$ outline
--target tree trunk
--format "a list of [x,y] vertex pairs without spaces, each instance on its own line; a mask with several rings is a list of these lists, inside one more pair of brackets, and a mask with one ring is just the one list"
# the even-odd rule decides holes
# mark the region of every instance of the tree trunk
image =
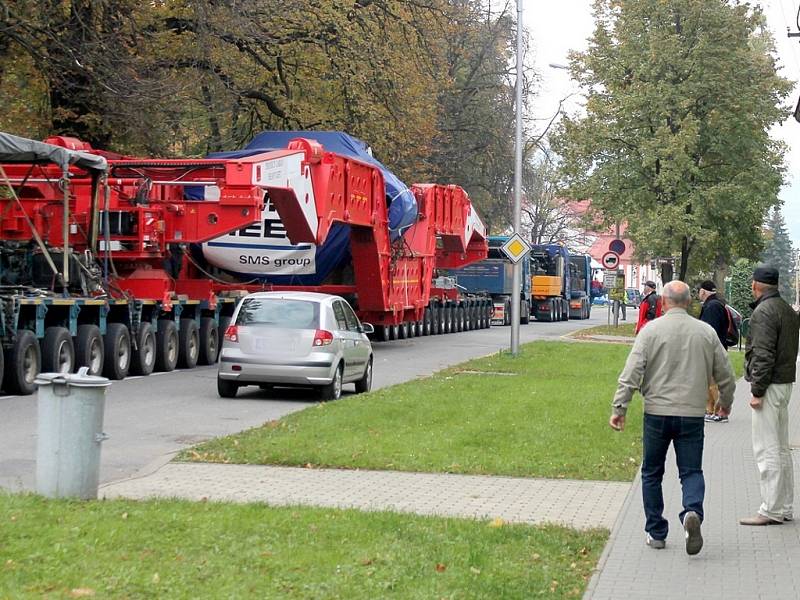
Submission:
[[713,279],[720,294],[724,295],[725,289],[725,280],[728,274],[729,268],[727,262],[723,257],[718,255],[715,262],[715,267]]
[[687,277],[688,269],[688,261],[691,250],[691,244],[686,236],[683,236],[681,244],[680,270],[679,279],[680,280],[685,282]]
[[672,281],[674,274],[673,270],[673,266],[671,262],[662,262],[661,265],[661,278],[663,285],[671,281]]

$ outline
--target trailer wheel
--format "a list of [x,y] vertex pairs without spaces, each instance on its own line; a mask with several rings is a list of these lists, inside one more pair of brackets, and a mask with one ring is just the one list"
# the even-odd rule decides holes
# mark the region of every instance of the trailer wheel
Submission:
[[464,315],[463,305],[459,305],[454,308],[454,331],[459,332],[463,331]]
[[200,346],[199,351],[198,364],[205,365],[210,365],[216,363],[219,346],[219,333],[214,319],[210,317],[203,317],[200,324],[199,337]]
[[403,322],[399,324],[398,339],[405,339],[409,337],[409,333],[408,322]]
[[8,394],[32,395],[36,388],[34,381],[40,371],[41,361],[41,354],[39,344],[33,332],[26,330],[18,330],[14,344],[5,352],[5,364],[3,388]]
[[181,319],[179,338],[179,343],[178,364],[181,368],[192,369],[197,365],[200,350],[198,325],[195,319],[191,318]]
[[66,328],[58,326],[52,326],[47,328],[41,346],[41,362],[43,372],[54,373],[69,373],[73,372],[75,365],[75,350],[72,338]]
[[390,327],[390,338],[391,340],[395,340],[399,339],[400,331],[398,324],[392,324]]
[[156,335],[156,369],[159,371],[168,372],[174,370],[177,364],[179,351],[179,339],[177,327],[174,321],[167,319],[163,319],[158,321],[158,327]]
[[105,355],[103,373],[106,378],[113,380],[120,380],[125,378],[128,373],[131,361],[131,352],[130,335],[127,326],[121,323],[108,323],[104,341],[104,351]]
[[431,321],[431,335],[440,335],[440,311],[439,307],[434,305],[430,307]]
[[155,368],[156,358],[156,337],[151,323],[147,322],[140,322],[136,337],[136,349],[133,353],[130,371],[136,375],[147,376],[151,374]]
[[432,334],[432,312],[430,307],[425,307],[423,315],[423,319],[422,336],[428,336]]
[[375,327],[375,337],[376,341],[383,342],[389,341],[390,337],[390,326],[386,325],[379,325]]
[[530,324],[530,308],[529,304],[527,300],[521,302],[521,312],[522,310],[521,319],[521,324]]
[[104,362],[104,346],[102,336],[98,326],[91,324],[86,324],[78,326],[75,346],[76,358],[76,363],[77,367],[88,367],[88,374],[96,376],[102,374]]
[[235,398],[238,391],[239,385],[234,381],[225,380],[218,377],[217,382],[218,395],[223,398]]

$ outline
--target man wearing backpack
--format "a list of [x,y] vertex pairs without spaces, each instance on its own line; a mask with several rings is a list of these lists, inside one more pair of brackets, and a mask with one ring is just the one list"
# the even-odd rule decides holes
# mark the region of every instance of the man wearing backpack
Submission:
[[754,270],[752,288],[755,299],[746,342],[745,365],[745,379],[750,383],[752,416],[752,432],[753,454],[760,476],[761,505],[755,516],[741,519],[739,524],[754,526],[780,524],[793,519],[794,467],[789,445],[788,422],[788,406],[796,376],[796,364],[798,353],[798,315],[780,296],[778,291],[779,273],[777,269],[767,266],[759,266]]
[[[702,303],[699,319],[712,327],[716,333],[723,348],[727,351],[728,345],[728,332],[730,324],[730,316],[723,300],[717,293],[716,286],[712,280],[706,280],[701,283],[697,296]],[[728,416],[717,413],[715,408],[719,398],[719,391],[716,384],[712,384],[709,388],[709,393],[706,407],[705,422],[728,422]]]
[[645,281],[643,296],[639,308],[639,316],[635,331],[638,334],[645,325],[661,315],[661,299],[656,293],[656,284],[652,281]]

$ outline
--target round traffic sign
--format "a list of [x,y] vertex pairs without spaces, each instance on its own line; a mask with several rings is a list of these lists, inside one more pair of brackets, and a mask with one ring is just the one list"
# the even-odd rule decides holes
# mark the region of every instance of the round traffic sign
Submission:
[[619,264],[619,255],[614,252],[606,252],[602,257],[601,262],[604,268],[611,269],[616,268]]
[[623,254],[626,250],[626,246],[622,239],[613,239],[609,244],[609,250],[619,255]]

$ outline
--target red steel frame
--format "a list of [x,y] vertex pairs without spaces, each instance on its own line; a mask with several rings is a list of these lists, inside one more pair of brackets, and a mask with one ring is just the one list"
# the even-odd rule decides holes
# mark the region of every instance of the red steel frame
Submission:
[[[489,249],[483,231],[471,225],[471,204],[465,190],[454,185],[420,184],[411,186],[419,207],[419,220],[400,238],[392,243],[388,226],[385,187],[380,168],[326,151],[315,140],[295,139],[283,150],[238,159],[185,160],[137,159],[96,151],[74,138],[49,138],[46,142],[101,154],[109,160],[109,211],[134,214],[135,234],[109,236],[123,248],[110,252],[119,275],[114,284],[136,298],[168,301],[172,293],[213,302],[217,294],[233,290],[302,289],[343,295],[356,294],[359,313],[362,319],[382,326],[420,320],[432,297],[457,301],[457,291],[434,289],[432,282],[437,268],[454,268],[486,258]],[[201,243],[252,224],[260,218],[265,189],[270,194],[292,243],[309,242],[322,245],[335,221],[352,227],[350,240],[355,284],[351,286],[288,286],[219,284],[198,273],[191,264],[184,263],[180,277],[173,280],[160,267],[172,243]],[[18,186],[17,192],[27,213],[44,239],[54,247],[61,246],[62,193],[57,184],[61,173],[53,166],[8,165],[5,170]],[[312,231],[300,205],[310,199],[297,197],[294,189],[276,184],[255,186],[260,165],[265,159],[304,152],[303,168],[313,185],[318,226]],[[70,245],[79,251],[88,248],[88,232],[93,225],[92,180],[87,174],[73,168],[70,186]],[[13,200],[0,199],[0,238],[7,240],[29,240],[33,234]],[[220,192],[219,201],[192,201],[184,199],[185,184],[218,186]]]

